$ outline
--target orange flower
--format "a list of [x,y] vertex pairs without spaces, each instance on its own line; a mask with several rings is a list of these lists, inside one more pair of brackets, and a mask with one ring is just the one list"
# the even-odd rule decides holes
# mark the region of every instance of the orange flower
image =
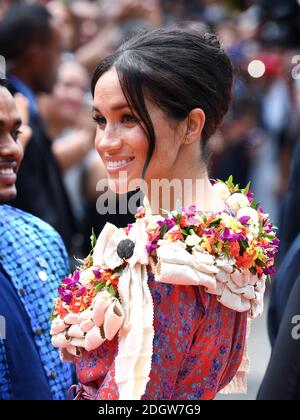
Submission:
[[183,240],[183,236],[181,230],[173,230],[173,231],[168,233],[167,236],[167,240],[174,241],[181,240],[179,241]]
[[202,240],[201,247],[206,251],[210,253],[212,253],[212,245],[211,240],[212,238],[209,239],[206,235],[203,235]]
[[200,237],[202,237],[203,233],[203,225],[199,225],[196,227],[194,227],[194,230],[196,234]]
[[115,277],[114,275],[111,279],[111,283],[115,290],[117,290],[118,283],[119,281],[119,277],[117,274]]
[[239,254],[236,258],[237,265],[239,268],[243,268],[248,269],[252,266],[255,260],[256,256],[256,252],[250,254],[245,251],[241,257]]
[[56,301],[55,311],[57,312],[61,319],[62,319],[67,315],[68,311],[64,308],[62,304],[62,301],[59,297]]
[[74,301],[74,298],[69,306],[70,310],[75,313],[79,313],[81,309],[81,299],[75,299]]
[[158,230],[156,232],[152,233],[148,233],[148,236],[149,242],[157,241],[155,240],[159,239],[160,231],[159,227]]
[[179,222],[181,228],[184,228],[189,226],[190,225],[189,220],[189,216],[186,214],[182,216],[180,220],[180,224]]
[[240,251],[240,247],[238,243],[236,242],[231,242],[229,245],[229,253],[231,258],[237,258],[239,255]]
[[259,266],[257,266],[255,267],[258,275],[262,275],[264,272],[263,268]]

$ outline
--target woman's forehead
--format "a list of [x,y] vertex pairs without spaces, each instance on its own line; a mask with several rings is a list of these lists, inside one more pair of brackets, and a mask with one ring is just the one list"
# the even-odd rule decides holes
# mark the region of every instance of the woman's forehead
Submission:
[[101,76],[98,81],[95,88],[94,99],[95,104],[102,104],[111,107],[115,107],[121,105],[127,104],[127,102],[121,87],[117,72],[114,67]]

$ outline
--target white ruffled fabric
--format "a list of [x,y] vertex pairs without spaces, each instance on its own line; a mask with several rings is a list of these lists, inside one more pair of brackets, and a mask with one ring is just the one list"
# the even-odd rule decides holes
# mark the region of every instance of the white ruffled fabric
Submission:
[[[59,317],[52,322],[50,333],[52,336],[52,345],[60,349],[67,349],[62,355],[64,361],[67,357],[67,352],[73,356],[79,356],[80,352],[79,349],[83,348],[88,351],[94,350],[104,343],[105,339],[112,340],[119,331],[124,321],[124,311],[118,299],[113,297],[108,291],[103,290],[94,298],[91,308],[81,313],[69,313],[62,321]],[[70,361],[75,361],[71,356]]]
[[263,313],[263,299],[265,288],[265,276],[260,280],[248,270],[241,271],[234,268],[234,260],[219,259],[217,260],[209,254],[204,254],[199,248],[195,247],[192,254],[186,251],[184,244],[180,241],[173,242],[161,240],[157,251],[158,261],[155,273],[155,280],[165,283],[181,285],[200,285],[205,287],[207,293],[214,294],[223,305],[238,312],[245,312],[250,311],[250,317],[255,318]]

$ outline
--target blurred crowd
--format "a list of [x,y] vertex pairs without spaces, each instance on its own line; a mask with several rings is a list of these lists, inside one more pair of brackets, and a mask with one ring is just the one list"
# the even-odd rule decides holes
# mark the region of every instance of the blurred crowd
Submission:
[[[34,78],[41,81],[32,87],[37,95],[37,107],[52,145],[51,153],[62,177],[69,204],[69,220],[73,222],[68,233],[59,229],[72,252],[88,251],[84,241],[93,226],[99,231],[106,220],[95,213],[95,202],[97,198],[96,184],[105,174],[93,149],[94,128],[89,113],[91,101],[89,90],[89,77],[98,61],[108,53],[116,49],[122,41],[138,30],[167,23],[177,23],[181,25],[191,25],[217,33],[223,46],[229,52],[235,67],[235,81],[232,107],[221,128],[211,140],[211,177],[225,179],[232,173],[235,180],[245,186],[250,178],[255,191],[277,224],[281,224],[283,200],[287,191],[291,160],[299,135],[299,126],[300,86],[297,77],[297,48],[300,42],[300,7],[298,1],[240,0],[223,1],[203,0],[178,1],[162,0],[102,0],[36,1],[2,0],[0,8],[0,19],[13,9],[15,25],[25,3],[38,3],[44,5],[52,16],[53,28],[59,40],[52,48],[52,54],[49,58],[50,45],[43,45],[48,60],[38,61],[30,58],[30,65],[34,67]],[[22,56],[22,65],[26,63],[24,51],[35,45],[34,38],[39,30],[37,26],[31,31],[36,33],[30,38],[30,27],[26,28],[27,36],[22,39],[9,39],[10,52],[5,54],[5,46],[0,53],[6,57],[8,73],[19,73],[14,62]],[[0,46],[8,40],[10,33],[6,32],[5,40],[0,41]],[[51,218],[41,213],[37,215],[51,222]],[[115,223],[124,223],[122,218]],[[46,83],[39,79],[47,79]]]
[[[41,1],[0,0],[0,54],[6,58],[6,70],[12,91],[22,93],[28,101],[20,105],[33,133],[32,138],[25,145],[25,156],[19,179],[17,206],[34,214],[53,225],[61,234],[71,255],[86,255],[89,251],[89,237],[93,226],[98,234],[108,219],[120,227],[130,221],[130,216],[105,216],[97,214],[96,203],[98,197],[97,182],[106,177],[100,159],[94,150],[95,127],[90,116],[91,98],[89,87],[90,76],[98,61],[116,48],[136,31],[161,25],[175,23],[215,32],[231,58],[235,69],[235,79],[232,105],[221,127],[210,141],[211,163],[211,178],[227,179],[230,174],[243,186],[252,180],[252,187],[279,228],[282,244],[280,260],[284,259],[300,231],[297,224],[298,188],[297,179],[300,150],[297,143],[300,136],[300,0],[266,0],[187,0],[59,0]],[[40,8],[32,9],[26,21],[26,3],[46,6],[44,15]],[[42,151],[35,142],[37,137],[47,139]],[[297,266],[291,274],[292,284],[300,273]],[[290,257],[295,257],[300,249],[298,244]],[[287,271],[292,264],[283,265]]]

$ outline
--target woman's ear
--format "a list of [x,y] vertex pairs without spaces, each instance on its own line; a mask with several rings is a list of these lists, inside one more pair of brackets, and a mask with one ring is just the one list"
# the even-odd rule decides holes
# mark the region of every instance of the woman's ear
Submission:
[[199,108],[195,108],[189,113],[188,118],[187,127],[185,137],[184,144],[191,144],[200,140],[203,128],[204,128],[206,118],[203,110]]

